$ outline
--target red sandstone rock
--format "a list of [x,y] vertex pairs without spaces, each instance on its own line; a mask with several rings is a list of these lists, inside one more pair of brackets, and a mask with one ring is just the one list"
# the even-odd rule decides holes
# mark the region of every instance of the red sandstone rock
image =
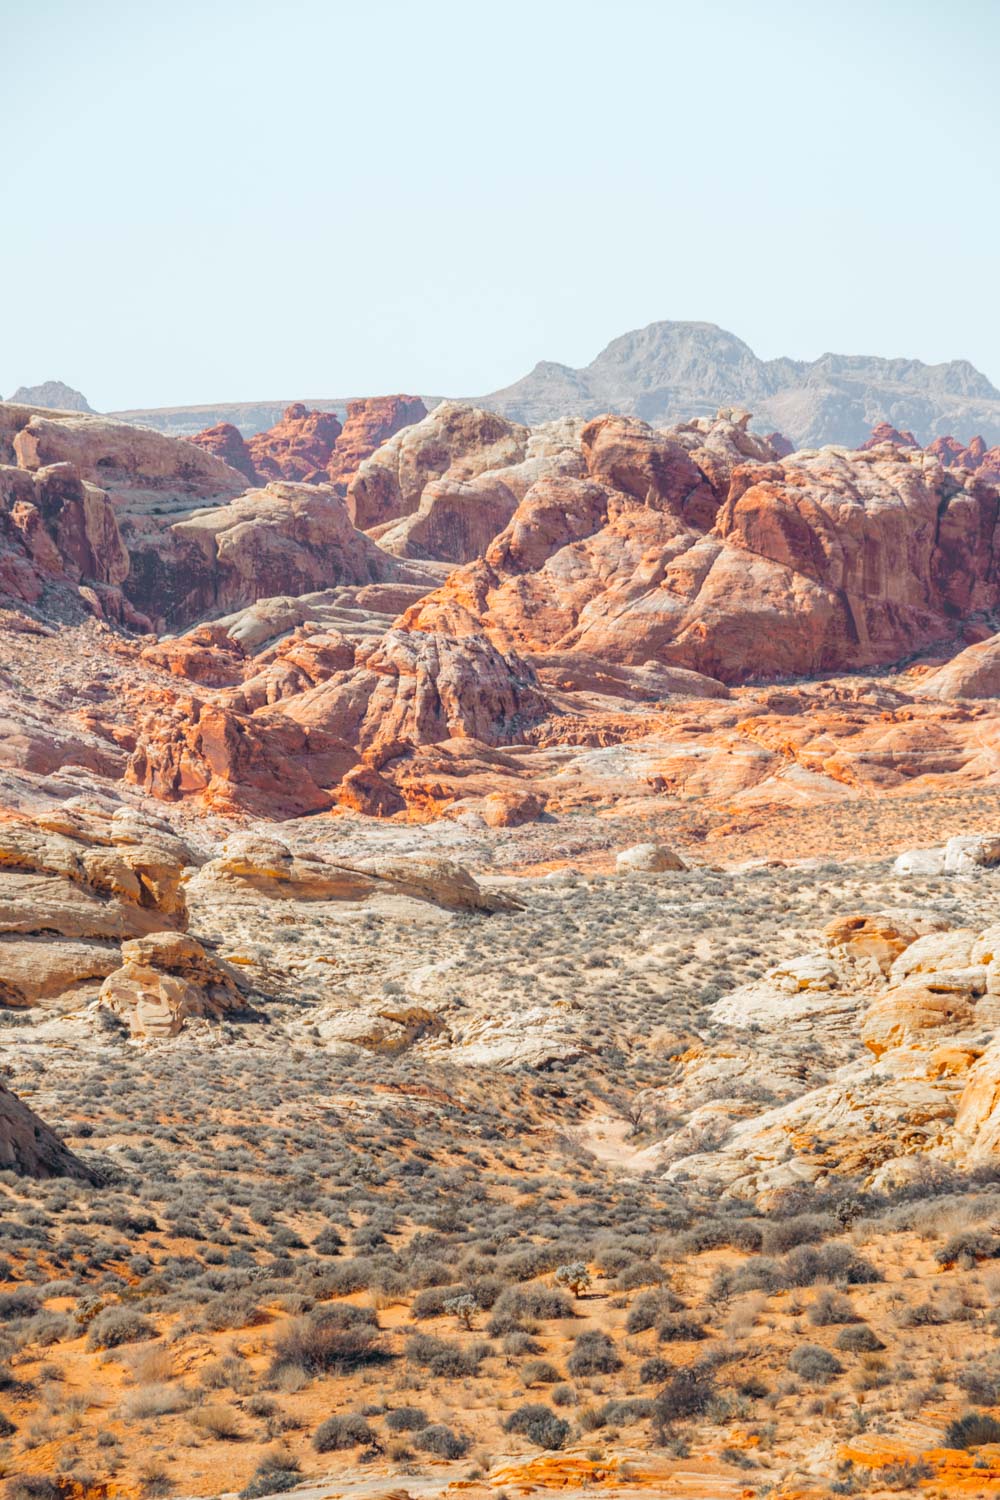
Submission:
[[652,661],[691,669],[730,683],[757,677],[805,674],[891,662],[920,646],[954,635],[956,620],[1000,602],[993,541],[1000,503],[995,489],[948,473],[919,451],[882,447],[852,456],[831,448],[770,464],[751,462],[733,467],[726,495],[717,497],[688,453],[633,419],[603,418],[584,429],[583,447],[594,486],[561,477],[535,484],[484,558],[456,570],[445,584],[404,616],[404,627],[455,635],[484,631],[503,650],[536,653],[578,651],[618,664]]
[[360,466],[347,490],[347,509],[356,527],[365,530],[413,513],[418,508],[426,483],[446,476],[463,483],[489,470],[519,462],[526,454],[529,430],[488,412],[456,402],[443,402],[425,419],[396,433]]
[[874,427],[870,438],[860,445],[859,451],[868,451],[884,444],[910,449],[919,449],[920,445],[910,430],[899,430],[887,422],[880,422]]
[[927,452],[937,457],[946,467],[967,470],[992,483],[1000,482],[1000,447],[988,449],[983,438],[976,435],[966,447],[951,436],[936,439],[928,445]]
[[297,724],[320,729],[364,750],[378,749],[387,757],[412,745],[424,745],[454,738],[475,739],[487,745],[518,743],[530,727],[545,718],[550,708],[529,666],[512,655],[504,655],[482,635],[465,635],[461,640],[419,631],[391,630],[358,669],[330,680],[284,705],[285,714]]
[[369,458],[379,446],[405,427],[415,424],[427,416],[427,409],[419,396],[393,395],[348,402],[346,421],[326,467],[329,480],[334,483],[345,483],[351,479],[363,461]]
[[307,410],[303,403],[295,403],[286,409],[280,422],[273,427],[252,437],[247,445],[254,468],[265,480],[286,480],[294,482],[326,482],[326,472],[336,442],[342,431],[341,424],[334,413]]
[[229,423],[221,422],[194,435],[189,440],[204,450],[220,458],[232,468],[243,474],[251,485],[259,485],[262,481],[256,470],[249,450],[238,428]]

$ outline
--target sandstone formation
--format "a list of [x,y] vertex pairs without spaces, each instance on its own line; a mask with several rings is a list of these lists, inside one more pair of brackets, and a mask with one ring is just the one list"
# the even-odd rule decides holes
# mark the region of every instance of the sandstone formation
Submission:
[[121,951],[122,965],[106,978],[100,990],[100,1003],[125,1021],[133,1038],[165,1038],[175,1036],[190,1019],[217,1022],[228,1015],[246,1008],[234,969],[206,953],[202,945],[189,935],[173,932],[159,932],[123,943]]
[[342,430],[339,420],[333,413],[307,410],[303,403],[294,403],[286,409],[280,422],[268,430],[251,437],[247,446],[255,470],[267,480],[286,480],[294,482],[315,482],[324,476],[336,441]]
[[315,857],[295,856],[284,842],[261,834],[231,836],[220,855],[204,864],[190,883],[190,890],[202,900],[208,894],[251,890],[271,900],[295,902],[362,902],[381,896],[406,897],[456,911],[489,913],[511,909],[512,901],[496,893],[484,891],[466,869],[447,859],[411,856],[371,858],[352,866]]
[[70,999],[117,967],[120,940],[165,930],[183,930],[187,924],[187,909],[181,881],[184,869],[196,856],[172,834],[143,819],[130,816],[95,817],[66,809],[33,822],[23,819],[0,822],[0,1006],[25,1007],[62,997]]
[[84,1164],[26,1104],[0,1082],[0,1169],[36,1179],[70,1177],[86,1183],[95,1184],[101,1180],[99,1171]]
[[683,870],[687,868],[684,862],[673,850],[654,843],[645,843],[619,852],[616,858],[616,872],[626,874],[637,874],[658,873]]
[[427,482],[447,476],[454,481],[469,482],[487,471],[517,463],[526,456],[529,431],[487,411],[446,401],[420,422],[399,431],[362,464],[347,488],[347,507],[353,523],[363,531],[409,515],[417,510]]
[[256,486],[262,482],[256,469],[249,449],[238,428],[231,423],[221,422],[193,435],[190,440],[200,448],[220,458],[230,467],[243,474],[250,484]]
[[[587,479],[543,478],[530,488],[505,529],[480,559],[455,572],[445,586],[404,618],[407,627],[452,634],[484,630],[503,649],[537,653],[574,651],[630,666],[652,660],[734,682],[760,675],[810,674],[895,660],[908,650],[953,636],[956,619],[993,606],[997,589],[992,540],[998,502],[995,490],[945,472],[922,453],[882,446],[860,455],[829,449],[776,461],[746,429],[746,417],[725,413],[716,422],[660,434],[634,419],[602,417],[585,428],[580,441]],[[767,641],[767,668],[761,673],[761,641]]]
[[32,471],[54,464],[71,463],[82,479],[107,491],[117,510],[133,514],[169,514],[232,498],[246,488],[246,478],[214,454],[147,429],[132,427],[103,417],[59,414],[24,406],[0,405],[0,460]]
[[343,428],[337,439],[326,467],[327,478],[334,483],[347,483],[361,465],[386,441],[405,427],[419,422],[427,416],[427,409],[420,397],[405,395],[393,395],[349,401]]

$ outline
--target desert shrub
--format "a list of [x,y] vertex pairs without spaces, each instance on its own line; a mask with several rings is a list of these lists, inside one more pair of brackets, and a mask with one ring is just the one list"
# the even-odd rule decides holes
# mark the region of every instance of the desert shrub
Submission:
[[91,1321],[88,1337],[88,1347],[92,1349],[109,1349],[155,1337],[156,1331],[148,1320],[135,1309],[116,1304],[103,1310]]
[[611,1426],[625,1426],[651,1417],[653,1410],[653,1402],[650,1398],[633,1397],[621,1399],[614,1399],[607,1402],[601,1411],[605,1424]]
[[658,1356],[652,1356],[644,1361],[639,1367],[639,1380],[645,1384],[659,1384],[669,1379],[674,1368],[668,1361]]
[[568,1371],[576,1377],[613,1372],[621,1368],[622,1362],[609,1336],[601,1330],[585,1330],[577,1337],[567,1362]]
[[677,1297],[667,1289],[642,1292],[635,1300],[629,1310],[625,1325],[627,1333],[632,1334],[644,1331],[652,1327],[662,1318],[679,1310],[682,1305]]
[[1000,1443],[1000,1421],[988,1414],[981,1412],[969,1412],[949,1425],[945,1433],[944,1443],[947,1448],[969,1449],[989,1443]]
[[267,1455],[262,1459],[255,1473],[240,1493],[240,1500],[256,1500],[275,1493],[282,1493],[294,1488],[302,1482],[303,1476],[296,1460],[292,1455],[285,1453]]
[[[391,1356],[379,1340],[377,1326],[362,1317],[349,1322],[343,1317],[346,1307],[325,1309],[294,1321],[275,1338],[271,1371],[273,1375],[285,1367],[298,1366],[311,1375],[331,1372],[346,1373],[359,1368],[386,1362]],[[363,1311],[351,1308],[352,1313]]]
[[837,1374],[842,1373],[843,1367],[833,1354],[821,1346],[807,1343],[798,1346],[789,1357],[788,1368],[802,1378],[811,1382],[826,1382]]
[[203,1405],[191,1415],[189,1420],[198,1430],[219,1441],[236,1441],[242,1439],[244,1435],[237,1412],[232,1408],[221,1403],[209,1403]]
[[503,1424],[505,1431],[525,1436],[539,1447],[546,1449],[561,1449],[570,1433],[570,1424],[558,1416],[548,1407],[539,1403],[527,1403],[514,1410]]
[[642,1287],[659,1285],[666,1279],[663,1267],[650,1259],[637,1259],[632,1261],[619,1272],[615,1279],[615,1286],[617,1291],[630,1291]]
[[311,1243],[314,1253],[324,1256],[334,1256],[339,1254],[344,1245],[344,1238],[334,1226],[327,1226],[318,1233]]
[[527,1362],[522,1368],[521,1375],[522,1382],[527,1386],[535,1384],[557,1384],[561,1379],[560,1373],[552,1363],[543,1359],[535,1359]]
[[567,1383],[555,1385],[550,1394],[552,1403],[556,1406],[563,1407],[570,1407],[576,1405],[578,1399],[574,1387]]
[[574,1315],[574,1306],[570,1297],[564,1292],[554,1287],[508,1287],[496,1301],[488,1330],[491,1336],[500,1336],[505,1333],[515,1331],[526,1319],[544,1321],[566,1318]]
[[985,1405],[994,1406],[1000,1404],[1000,1370],[989,1368],[981,1364],[974,1364],[959,1372],[956,1382],[971,1399]]
[[445,1302],[462,1294],[463,1288],[453,1285],[430,1287],[418,1292],[411,1305],[411,1315],[414,1319],[419,1320],[443,1315],[445,1311]]
[[0,1293],[0,1322],[10,1322],[31,1316],[38,1313],[40,1309],[40,1303],[38,1297],[32,1292],[21,1289],[8,1292]]
[[313,1433],[312,1444],[317,1452],[322,1453],[344,1450],[371,1443],[374,1437],[374,1432],[365,1419],[359,1415],[347,1413],[330,1416]]
[[835,1347],[842,1352],[855,1353],[871,1353],[884,1349],[885,1345],[868,1325],[862,1323],[842,1327],[835,1340]]
[[1000,1238],[985,1230],[970,1229],[958,1233],[950,1237],[935,1253],[935,1260],[944,1267],[958,1264],[967,1269],[973,1268],[979,1259],[992,1259],[1000,1257]]
[[482,1341],[461,1345],[426,1334],[417,1333],[411,1336],[406,1345],[405,1352],[408,1359],[429,1369],[432,1374],[442,1378],[459,1378],[477,1374],[481,1362],[491,1351],[490,1345]]
[[668,1381],[653,1399],[652,1414],[654,1424],[660,1434],[675,1422],[687,1419],[704,1413],[716,1394],[714,1375],[710,1369],[702,1365],[680,1367],[674,1371]]
[[385,1421],[387,1428],[394,1433],[418,1431],[428,1425],[428,1418],[423,1409],[416,1407],[402,1407],[390,1411],[386,1414]]
[[446,1459],[455,1460],[461,1458],[467,1453],[470,1443],[468,1438],[443,1424],[432,1424],[418,1430],[414,1439],[415,1444],[420,1450]]
[[657,1337],[663,1342],[679,1342],[703,1340],[709,1336],[704,1322],[699,1318],[683,1313],[667,1315],[657,1326]]
[[9,1480],[5,1492],[5,1500],[65,1500],[66,1491],[61,1483],[43,1475],[22,1475]]
[[819,1293],[808,1309],[808,1319],[814,1326],[821,1327],[854,1323],[858,1317],[848,1298],[827,1288]]
[[16,1424],[13,1422],[0,1411],[0,1438],[4,1438],[12,1436],[17,1430]]
[[248,1289],[225,1292],[205,1303],[202,1315],[203,1326],[213,1332],[255,1326],[268,1321],[268,1315],[260,1306],[256,1294]]
[[800,1214],[780,1220],[768,1222],[762,1227],[761,1248],[764,1254],[772,1255],[786,1252],[804,1244],[814,1244],[838,1233],[840,1226],[832,1215]]

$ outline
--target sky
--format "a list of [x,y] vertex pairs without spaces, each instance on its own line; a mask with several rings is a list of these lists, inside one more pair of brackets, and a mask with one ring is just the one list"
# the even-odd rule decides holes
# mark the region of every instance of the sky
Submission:
[[995,0],[614,0],[423,0],[139,0],[0,0],[5,69],[0,101],[5,183],[0,218],[0,393],[55,378],[81,389],[96,409],[388,393],[479,395],[518,379],[541,358],[581,366],[619,333],[664,318],[708,320],[738,333],[763,357],[813,358],[827,351],[972,361],[1000,385],[999,207],[1000,111],[992,84],[1000,65],[1000,4]]

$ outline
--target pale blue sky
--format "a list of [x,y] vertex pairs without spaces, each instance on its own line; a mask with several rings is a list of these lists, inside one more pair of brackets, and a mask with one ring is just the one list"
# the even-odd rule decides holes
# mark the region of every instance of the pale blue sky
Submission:
[[284,0],[2,0],[4,182],[0,260],[4,283],[0,391],[57,377],[81,388],[97,408],[396,391],[477,394],[516,379],[542,357],[580,365],[618,333],[660,318],[702,318],[732,329],[764,356],[814,357],[825,350],[972,360],[1000,384],[1000,299],[997,295],[1000,6],[996,0],[793,1],[539,0],[425,0]]

